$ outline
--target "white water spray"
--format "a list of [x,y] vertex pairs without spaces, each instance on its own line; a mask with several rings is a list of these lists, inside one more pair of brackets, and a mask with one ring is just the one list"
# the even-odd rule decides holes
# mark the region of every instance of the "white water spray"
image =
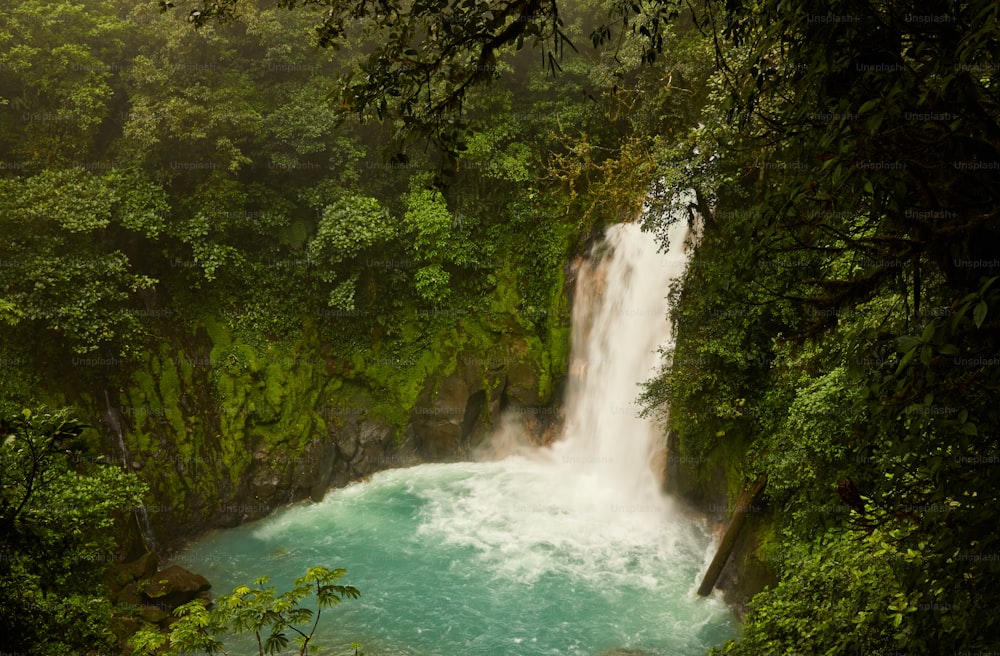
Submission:
[[585,578],[616,569],[635,584],[637,571],[627,564],[639,552],[652,556],[642,568],[643,585],[657,585],[656,562],[691,556],[705,544],[689,520],[678,517],[654,470],[653,453],[662,446],[662,435],[650,420],[639,417],[640,384],[654,373],[661,357],[657,349],[669,346],[668,296],[671,284],[685,269],[687,224],[680,221],[671,228],[669,253],[658,252],[656,240],[633,223],[611,227],[602,246],[603,254],[582,265],[577,279],[574,305],[571,375],[565,405],[566,420],[562,438],[546,450],[485,465],[478,476],[467,476],[419,493],[431,502],[422,531],[445,536],[446,542],[478,548],[485,566],[516,579],[530,582],[556,570],[575,578]]

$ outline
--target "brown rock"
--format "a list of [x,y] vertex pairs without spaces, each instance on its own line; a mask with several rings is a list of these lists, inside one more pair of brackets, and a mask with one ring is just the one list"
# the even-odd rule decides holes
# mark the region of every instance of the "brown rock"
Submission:
[[131,617],[123,616],[113,616],[110,623],[110,628],[118,641],[124,645],[128,640],[132,636],[141,628],[140,623]]
[[134,581],[127,585],[114,596],[115,601],[122,605],[131,606],[137,606],[141,605],[143,601],[138,592],[138,583]]
[[160,608],[175,608],[197,598],[199,594],[210,589],[211,585],[205,578],[178,566],[171,566],[155,574],[148,579],[149,583],[142,592],[142,596]]
[[129,584],[154,574],[160,561],[156,553],[148,551],[134,561],[111,567],[106,575],[106,579],[113,591],[117,592]]
[[512,348],[512,361],[506,372],[507,379],[504,393],[509,397],[511,401],[521,406],[541,406],[546,405],[549,399],[542,397],[539,392],[541,373],[536,362],[531,360],[528,345],[525,340],[516,340]]
[[457,354],[455,372],[442,378],[429,380],[417,400],[410,423],[418,451],[425,458],[436,461],[461,459],[487,434],[490,426],[498,419],[500,402],[506,383],[504,363],[482,358],[471,352]]

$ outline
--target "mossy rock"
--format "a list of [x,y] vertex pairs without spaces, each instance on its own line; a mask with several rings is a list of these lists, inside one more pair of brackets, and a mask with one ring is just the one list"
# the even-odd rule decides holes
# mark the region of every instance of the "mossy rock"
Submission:
[[111,618],[110,628],[118,642],[123,645],[137,632],[144,626],[134,618],[123,616],[116,616]]
[[114,595],[114,599],[117,603],[133,607],[141,605],[143,601],[138,589],[138,582],[133,581],[120,590]]
[[[519,405],[536,407],[545,405],[547,400],[542,394],[540,382],[544,373],[541,358],[533,358],[531,348],[527,340],[519,339],[514,341],[511,350],[511,363],[506,372],[507,380],[504,392],[508,397]],[[542,350],[541,341],[533,337],[535,351],[540,354]]]
[[202,576],[175,565],[158,572],[148,579],[148,584],[143,586],[142,595],[157,606],[165,608],[175,608],[199,597],[200,593],[207,591],[211,588],[211,584]]

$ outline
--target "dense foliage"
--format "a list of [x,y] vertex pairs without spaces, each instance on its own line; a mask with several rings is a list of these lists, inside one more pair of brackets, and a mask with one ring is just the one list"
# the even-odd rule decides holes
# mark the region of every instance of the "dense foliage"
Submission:
[[[614,85],[636,62],[615,61],[614,52],[596,52],[566,65],[562,77],[552,78],[522,55],[496,61],[498,69],[525,73],[510,85],[466,92],[463,118],[456,134],[463,150],[441,149],[400,131],[364,124],[329,100],[339,76],[356,73],[367,34],[352,36],[336,56],[314,50],[310,15],[242,4],[238,22],[193,28],[182,15],[142,3],[86,0],[53,8],[28,0],[12,6],[0,53],[0,92],[9,119],[0,137],[4,161],[1,194],[4,234],[11,238],[0,268],[2,317],[11,342],[44,343],[53,354],[93,354],[105,357],[133,356],[154,343],[163,318],[196,324],[204,313],[223,310],[236,331],[282,337],[305,317],[319,318],[324,337],[364,336],[365,346],[375,352],[395,341],[400,323],[418,321],[428,334],[441,326],[440,316],[472,313],[501,284],[517,285],[520,305],[510,308],[547,336],[547,302],[559,280],[558,263],[598,225],[618,219],[621,204],[635,206],[650,178],[650,168],[631,166],[643,148],[622,139],[639,121]],[[581,39],[597,7],[580,7],[564,30]],[[617,192],[615,203],[602,198],[609,187]],[[58,44],[60,56],[39,60]]]
[[[656,72],[643,69],[636,46],[594,49],[543,68],[529,49],[493,47],[475,80],[505,72],[505,83],[482,87],[439,77],[441,99],[455,82],[462,98],[434,116],[404,93],[369,102],[378,89],[359,86],[384,39],[381,16],[356,16],[335,51],[316,48],[328,39],[313,30],[318,14],[278,10],[267,3],[242,3],[234,21],[193,25],[181,11],[162,12],[153,0],[16,0],[5,6],[0,48],[0,409],[19,412],[26,404],[75,404],[92,423],[106,423],[93,444],[149,484],[143,499],[164,541],[223,517],[227,507],[263,509],[311,494],[309,489],[276,490],[274,499],[237,504],[250,484],[296,478],[297,468],[325,466],[301,456],[310,446],[363,417],[403,440],[419,399],[439,379],[465,366],[486,379],[497,361],[529,371],[538,389],[525,392],[528,405],[552,404],[569,357],[565,263],[608,223],[636,215],[654,172],[652,126],[675,131],[687,120]],[[564,11],[558,33],[581,44],[607,8],[595,1]],[[524,37],[555,35],[550,28],[535,29],[514,8],[486,26],[513,21]],[[79,540],[98,539],[103,527],[80,527]],[[455,14],[454,21],[477,20],[470,6]],[[344,79],[359,101],[343,102]],[[381,113],[386,124],[366,122]]]
[[0,628],[5,652],[59,655],[92,651],[112,652],[117,644],[109,626],[116,610],[108,598],[102,578],[109,566],[121,561],[122,554],[115,542],[115,521],[132,515],[134,505],[140,504],[144,486],[121,466],[105,462],[97,453],[94,435],[67,411],[52,412],[27,410],[0,419]]
[[[180,12],[161,13],[154,2],[79,0],[58,5],[17,0],[0,30],[0,96],[5,119],[0,127],[0,228],[5,240],[0,256],[0,357],[4,363],[3,396],[15,405],[51,394],[103,411],[105,398],[129,411],[128,447],[136,459],[211,460],[213,472],[199,481],[240,475],[251,447],[215,456],[196,436],[215,432],[238,441],[254,424],[270,424],[283,398],[308,396],[299,388],[317,385],[306,362],[335,380],[294,415],[319,424],[316,407],[352,407],[363,392],[371,414],[403,433],[419,393],[433,378],[449,371],[459,349],[526,342],[525,360],[541,372],[540,402],[549,403],[565,365],[567,309],[563,264],[597,229],[637,207],[652,170],[641,164],[650,144],[629,138],[639,120],[634,100],[616,92],[615,81],[639,62],[615,60],[613,51],[590,52],[552,79],[526,51],[497,59],[497,68],[520,73],[509,85],[467,91],[459,138],[466,149],[458,152],[391,126],[364,123],[333,99],[339,77],[358,73],[365,49],[381,38],[372,30],[349,37],[339,52],[317,50],[312,15],[245,3],[236,22],[193,27]],[[151,480],[154,493],[171,504],[190,507],[180,480]],[[567,17],[566,31],[582,39],[600,5],[582,6]],[[187,400],[212,395],[213,416],[199,417]],[[202,368],[212,368],[208,382],[198,379]],[[481,353],[482,362],[510,357]]]
[[717,105],[703,120],[701,155],[683,162],[694,172],[679,184],[699,187],[715,207],[705,218],[705,236],[689,268],[674,318],[680,335],[673,362],[646,394],[651,403],[670,401],[669,422],[693,462],[734,457],[747,480],[762,472],[769,474],[771,521],[757,558],[775,567],[781,583],[752,601],[742,639],[723,650],[733,654],[988,651],[996,646],[997,556],[997,450],[998,336],[996,279],[1000,269],[996,215],[1000,145],[996,6],[992,3],[940,3],[932,9],[906,3],[759,3],[707,4],[701,20],[718,46]]

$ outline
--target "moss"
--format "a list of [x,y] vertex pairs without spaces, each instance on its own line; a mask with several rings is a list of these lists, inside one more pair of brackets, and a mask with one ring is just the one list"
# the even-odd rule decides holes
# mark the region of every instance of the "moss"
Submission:
[[184,358],[176,359],[175,362],[179,368],[184,387],[189,388],[193,387],[194,383],[194,368],[193,363],[190,359]]
[[539,396],[544,399],[551,394],[552,383],[551,364],[551,352],[542,339],[534,335],[529,335],[522,339],[527,348],[520,361],[526,364],[535,366],[535,371],[539,372]]
[[518,282],[517,273],[509,264],[497,272],[497,285],[495,291],[490,300],[490,309],[491,316],[508,318],[515,323],[521,315],[520,311],[521,298],[518,292]]
[[[570,303],[566,291],[565,267],[560,266],[557,270],[550,291],[548,311],[546,315],[545,334],[547,350],[546,366],[543,370],[545,375],[540,379],[539,394],[542,399],[550,400],[558,383],[565,375],[568,370],[571,345]],[[559,236],[563,245],[563,255],[567,258],[570,238],[570,234],[568,230]]]
[[187,429],[179,405],[180,393],[180,378],[173,360],[165,353],[161,359],[160,376],[158,383],[160,404],[160,409],[173,428],[180,443],[187,442]]
[[[135,372],[132,378],[133,384],[126,393],[122,406],[131,410],[127,415],[132,415],[135,430],[127,433],[133,450],[143,457],[151,456],[153,446],[151,434],[146,428],[148,421],[147,413],[143,413],[142,409],[162,408],[154,376],[147,371],[140,369]],[[154,363],[158,366],[155,356],[151,356],[149,370],[154,370]]]
[[225,323],[212,316],[204,316],[198,324],[205,329],[213,345],[212,358],[215,361],[215,349],[225,349],[231,344],[231,336],[228,328]]
[[744,459],[746,452],[746,445],[744,440],[731,440],[724,442],[725,446],[719,449],[722,453],[721,458],[726,473],[725,478],[727,485],[727,496],[731,503],[735,503],[746,485],[749,472],[744,471]]
[[544,364],[543,375],[539,381],[539,395],[544,400],[551,401],[553,395],[558,384],[565,376],[568,369],[571,344],[571,330],[567,327],[559,327],[551,326],[548,338],[548,348],[544,355]]

